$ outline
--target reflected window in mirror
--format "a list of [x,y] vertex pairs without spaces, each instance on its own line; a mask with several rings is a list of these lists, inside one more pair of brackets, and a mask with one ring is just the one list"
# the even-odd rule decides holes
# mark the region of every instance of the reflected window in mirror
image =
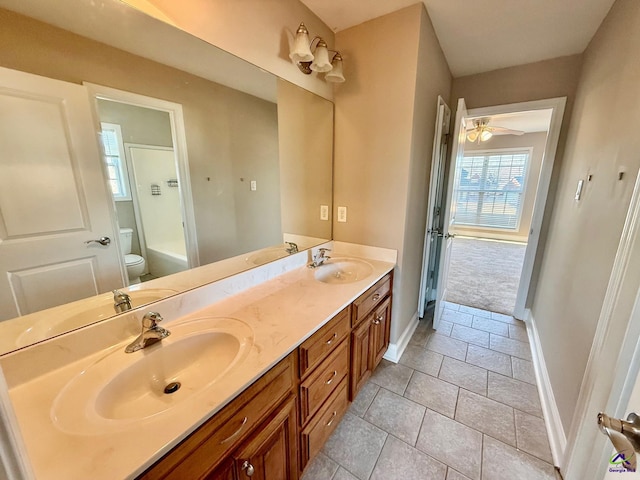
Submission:
[[101,124],[101,138],[104,151],[104,157],[107,168],[108,181],[115,201],[131,200],[130,189],[127,180],[128,176],[127,167],[125,160],[124,149],[120,125],[103,122]]

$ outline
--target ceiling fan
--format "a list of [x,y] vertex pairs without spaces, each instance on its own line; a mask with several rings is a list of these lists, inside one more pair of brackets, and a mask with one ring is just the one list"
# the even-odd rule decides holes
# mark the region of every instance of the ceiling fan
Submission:
[[467,139],[472,142],[482,142],[487,141],[494,135],[523,135],[525,131],[515,130],[498,126],[489,126],[490,118],[479,118],[477,119],[473,119],[473,128],[467,131]]

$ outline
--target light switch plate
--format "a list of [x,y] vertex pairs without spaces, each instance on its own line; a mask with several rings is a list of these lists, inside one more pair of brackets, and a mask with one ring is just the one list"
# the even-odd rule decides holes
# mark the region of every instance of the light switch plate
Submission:
[[257,191],[257,182],[256,180],[252,180],[250,183],[250,190],[253,191]]
[[337,221],[339,222],[346,223],[347,221],[347,207],[343,206],[339,206],[338,209],[338,216]]
[[328,205],[321,205],[320,208],[320,219],[326,221],[329,219],[329,209]]
[[584,180],[579,180],[577,186],[577,188],[574,199],[577,201],[579,201],[581,197],[583,187],[584,183]]

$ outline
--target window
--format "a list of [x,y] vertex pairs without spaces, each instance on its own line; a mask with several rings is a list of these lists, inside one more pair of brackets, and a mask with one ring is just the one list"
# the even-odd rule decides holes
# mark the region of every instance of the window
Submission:
[[101,123],[102,131],[102,139],[106,162],[108,179],[114,199],[116,200],[131,200],[131,196],[127,179],[127,171],[120,125],[107,123]]
[[483,152],[468,152],[457,165],[455,175],[453,207],[454,224],[468,226],[514,230],[519,229],[523,198],[526,183],[530,151],[523,150],[515,151],[500,150]]

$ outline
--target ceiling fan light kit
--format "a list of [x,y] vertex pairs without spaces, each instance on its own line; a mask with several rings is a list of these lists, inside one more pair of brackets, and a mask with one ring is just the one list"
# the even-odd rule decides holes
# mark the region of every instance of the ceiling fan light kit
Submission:
[[521,135],[525,132],[518,130],[514,130],[497,126],[489,126],[490,118],[481,118],[477,119],[473,119],[473,129],[467,132],[467,140],[471,142],[475,142],[479,143],[489,141],[495,134],[502,135]]

